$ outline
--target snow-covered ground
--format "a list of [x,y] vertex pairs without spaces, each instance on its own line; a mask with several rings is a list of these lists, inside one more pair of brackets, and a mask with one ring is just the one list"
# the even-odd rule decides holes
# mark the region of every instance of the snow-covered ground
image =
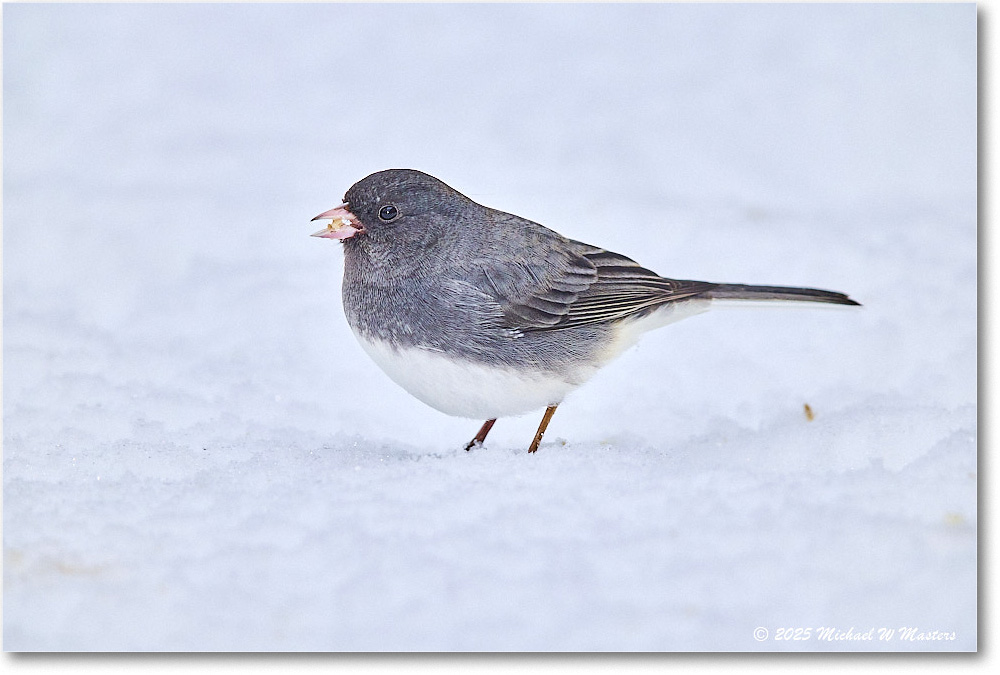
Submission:
[[[674,6],[7,5],[3,9],[3,426],[4,650],[974,650],[977,646],[976,14],[974,5]],[[484,449],[461,451],[480,422],[445,417],[398,390],[362,353],[341,316],[338,245],[309,237],[312,216],[335,205],[354,180],[389,166],[426,170],[476,199],[633,257],[666,276],[750,283],[808,285],[849,292],[864,308],[745,309],[710,313],[655,332],[561,405],[539,454],[524,453],[540,415],[499,421]],[[947,633],[944,641],[905,639],[903,628]],[[874,637],[844,641],[824,628]]]

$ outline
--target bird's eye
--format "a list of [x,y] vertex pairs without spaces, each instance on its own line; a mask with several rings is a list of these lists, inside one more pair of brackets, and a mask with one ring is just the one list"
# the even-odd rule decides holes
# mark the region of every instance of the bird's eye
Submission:
[[391,205],[385,205],[380,209],[378,213],[378,217],[382,220],[388,222],[394,219],[398,216],[398,210],[395,206]]

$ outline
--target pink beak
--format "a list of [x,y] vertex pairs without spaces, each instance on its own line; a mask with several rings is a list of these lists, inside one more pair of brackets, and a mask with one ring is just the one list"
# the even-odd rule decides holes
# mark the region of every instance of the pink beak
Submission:
[[310,235],[317,237],[344,240],[364,231],[364,227],[356,217],[349,211],[347,203],[315,216],[312,220],[332,219],[327,227]]

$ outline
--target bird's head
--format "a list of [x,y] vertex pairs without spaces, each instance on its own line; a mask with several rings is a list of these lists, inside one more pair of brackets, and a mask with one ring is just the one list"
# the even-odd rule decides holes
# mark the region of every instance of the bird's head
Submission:
[[331,219],[327,227],[311,236],[343,240],[366,238],[374,242],[387,241],[416,245],[438,236],[454,223],[460,214],[477,204],[434,177],[416,170],[404,169],[389,169],[372,174],[354,184],[345,195],[343,204],[317,216],[313,220]]

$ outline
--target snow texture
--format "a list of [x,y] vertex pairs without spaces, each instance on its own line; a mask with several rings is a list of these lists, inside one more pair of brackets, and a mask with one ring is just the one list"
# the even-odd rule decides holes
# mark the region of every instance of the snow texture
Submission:
[[[693,6],[4,5],[3,357],[4,649],[11,650],[976,650],[977,510],[976,11],[974,5]],[[525,452],[541,413],[499,421],[483,449],[461,451],[480,422],[445,417],[401,391],[364,356],[341,315],[339,243],[313,238],[311,217],[336,205],[353,181],[390,166],[419,168],[483,202],[630,256],[668,277],[744,283],[805,285],[848,292],[865,307],[717,310],[652,333],[561,405],[537,456]],[[820,627],[858,633],[906,627],[949,634],[948,640],[821,639]],[[777,640],[794,628],[811,629],[809,639]]]

